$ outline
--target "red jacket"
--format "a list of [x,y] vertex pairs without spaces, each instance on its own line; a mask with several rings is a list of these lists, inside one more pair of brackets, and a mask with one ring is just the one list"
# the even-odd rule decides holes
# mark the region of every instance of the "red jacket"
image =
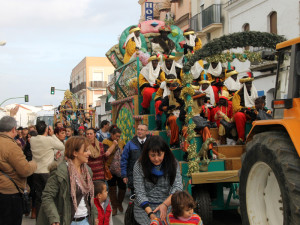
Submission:
[[98,218],[99,222],[98,225],[109,225],[110,218],[111,212],[112,211],[110,203],[108,199],[106,200],[104,206],[104,210],[96,197],[95,199],[94,197],[94,202],[96,207],[97,207],[98,214]]

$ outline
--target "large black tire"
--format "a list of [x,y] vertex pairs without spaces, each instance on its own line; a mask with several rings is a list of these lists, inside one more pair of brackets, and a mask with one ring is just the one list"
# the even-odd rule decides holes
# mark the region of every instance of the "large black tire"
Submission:
[[[246,152],[242,159],[242,167],[240,173],[240,206],[243,225],[265,224],[288,225],[300,225],[300,159],[291,140],[287,133],[271,131],[258,134],[254,136],[253,140],[246,144]],[[278,216],[280,220],[274,221]],[[270,215],[274,215],[274,218],[270,218]]]
[[210,194],[208,190],[205,186],[198,186],[194,188],[193,189],[193,196],[195,200],[196,204],[195,212],[200,216],[203,222],[203,224],[208,225],[212,223],[213,217],[212,207],[211,203],[211,199]]

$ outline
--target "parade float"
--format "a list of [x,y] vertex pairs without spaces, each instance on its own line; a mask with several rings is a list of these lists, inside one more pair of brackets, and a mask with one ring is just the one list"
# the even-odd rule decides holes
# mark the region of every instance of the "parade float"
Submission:
[[89,109],[85,109],[82,104],[80,104],[75,100],[77,100],[74,96],[70,90],[66,90],[64,94],[64,99],[62,100],[60,105],[54,111],[54,124],[57,122],[61,122],[67,126],[71,126],[74,130],[78,130],[78,127],[87,123],[87,120],[90,124],[88,125],[93,128],[95,128],[96,124],[95,123],[95,109],[91,108]]
[[[234,53],[230,51],[231,49],[242,48],[246,46],[261,47],[272,49],[276,49],[276,44],[285,40],[280,36],[268,33],[256,32],[245,32],[226,35],[211,41],[195,52],[189,52],[184,56],[181,43],[184,41],[183,31],[179,27],[171,25],[171,31],[168,36],[175,44],[176,51],[174,55],[178,59],[182,59],[184,63],[183,70],[184,74],[182,83],[183,87],[181,95],[185,102],[186,116],[185,120],[188,125],[187,134],[186,138],[181,137],[181,142],[188,142],[187,155],[185,159],[185,152],[180,148],[172,148],[172,151],[179,162],[182,176],[184,189],[190,192],[196,201],[197,206],[196,211],[202,218],[205,224],[211,224],[212,220],[212,210],[218,210],[237,209],[239,206],[239,197],[238,192],[240,179],[238,175],[242,165],[241,156],[245,153],[246,145],[219,145],[214,147],[217,158],[212,160],[207,158],[208,143],[203,143],[202,138],[194,132],[195,125],[192,119],[192,98],[194,91],[191,85],[193,78],[190,72],[193,65],[199,60],[203,60],[207,63],[215,62],[230,63],[235,59],[244,62],[247,60],[251,62],[258,62],[263,60],[260,53],[255,53],[248,51],[243,51],[240,53]],[[153,20],[143,22],[136,26],[140,28],[141,47],[132,56],[128,62],[124,63],[125,49],[126,40],[132,27],[130,26],[124,30],[120,37],[119,43],[114,46],[105,54],[115,68],[114,78],[108,85],[108,91],[114,96],[115,100],[112,104],[112,123],[117,125],[122,131],[122,139],[127,142],[135,135],[137,125],[142,123],[148,125],[149,130],[152,135],[161,135],[169,144],[170,138],[164,125],[163,130],[155,130],[155,114],[154,99],[150,104],[150,112],[147,114],[142,114],[142,97],[139,89],[138,78],[141,69],[147,64],[147,60],[152,53],[151,40],[160,35],[158,30],[166,24],[162,21]],[[218,139],[218,132],[215,128],[211,128],[210,131],[214,139]],[[164,124],[166,118],[163,113],[162,119]],[[248,127],[248,133],[251,128],[251,123]],[[180,128],[182,124],[178,121],[178,125]]]

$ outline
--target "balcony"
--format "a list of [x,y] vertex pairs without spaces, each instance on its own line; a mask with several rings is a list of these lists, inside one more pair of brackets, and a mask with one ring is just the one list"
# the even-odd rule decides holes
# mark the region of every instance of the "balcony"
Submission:
[[190,27],[196,31],[196,32],[209,33],[210,33],[218,29],[223,27],[221,20],[221,4],[213,4],[207,8],[202,11],[202,12],[197,14],[190,19]]
[[190,28],[196,31],[196,32],[200,32],[202,29],[201,17],[202,13],[199,13],[197,14],[190,19]]
[[72,90],[69,90],[73,93],[76,93],[82,90],[86,89],[86,82],[81,82],[80,84],[73,88],[70,89]]
[[171,2],[169,0],[165,0],[159,3],[158,4],[158,8],[160,12],[163,11],[169,11],[171,8]]
[[106,89],[107,85],[107,81],[90,81],[90,87],[94,89]]

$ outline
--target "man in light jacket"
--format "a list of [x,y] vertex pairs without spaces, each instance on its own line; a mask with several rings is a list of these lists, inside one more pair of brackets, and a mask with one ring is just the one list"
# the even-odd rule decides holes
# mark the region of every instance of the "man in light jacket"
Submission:
[[63,143],[56,138],[54,134],[52,126],[47,126],[44,121],[39,121],[36,125],[37,133],[38,131],[38,136],[32,137],[30,141],[33,159],[37,164],[37,168],[33,175],[33,181],[35,186],[36,192],[36,208],[37,216],[40,208],[42,192],[44,188],[49,177],[49,173],[48,166],[53,162],[54,158],[54,150],[64,151],[65,148]]

